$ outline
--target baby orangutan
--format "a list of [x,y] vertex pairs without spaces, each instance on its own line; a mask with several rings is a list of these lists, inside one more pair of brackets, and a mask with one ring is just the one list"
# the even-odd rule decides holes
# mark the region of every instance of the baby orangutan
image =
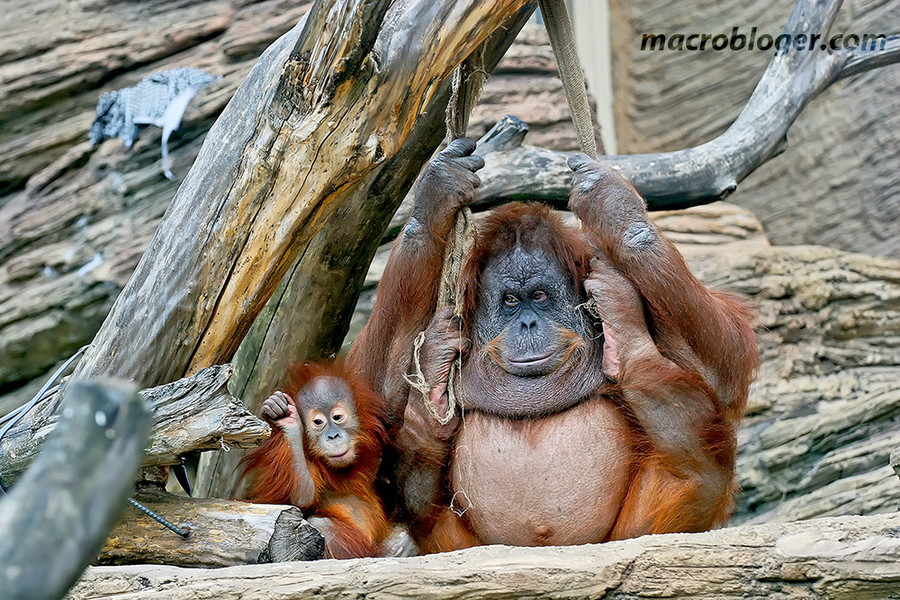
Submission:
[[380,462],[385,433],[381,417],[381,402],[372,390],[351,375],[338,363],[295,365],[291,370],[291,395],[277,390],[263,402],[261,413],[273,426],[273,434],[266,442],[243,459],[241,477],[251,476],[246,496],[253,503],[294,504],[303,510],[310,523],[320,531],[325,539],[326,555],[331,558],[349,558],[379,556],[381,546],[391,529],[382,504],[375,490],[374,481]]

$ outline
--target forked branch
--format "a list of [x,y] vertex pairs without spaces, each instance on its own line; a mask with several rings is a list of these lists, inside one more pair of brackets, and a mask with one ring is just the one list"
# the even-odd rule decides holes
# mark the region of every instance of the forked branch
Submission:
[[[650,210],[667,210],[704,204],[727,197],[745,177],[784,148],[787,131],[807,104],[836,81],[876,68],[900,62],[900,35],[890,35],[875,49],[808,50],[791,48],[774,56],[740,115],[722,135],[699,146],[673,152],[599,157],[600,161],[621,172],[647,200]],[[503,143],[494,145],[486,158],[487,167],[479,173],[484,184],[479,190],[479,204],[491,205],[514,199],[535,198],[564,208],[570,190],[572,175],[566,164],[569,154],[521,144],[528,126],[508,121],[497,126],[514,129],[516,135],[505,135]],[[840,0],[798,0],[784,32],[794,39],[797,35],[819,32],[826,39],[841,4]]]

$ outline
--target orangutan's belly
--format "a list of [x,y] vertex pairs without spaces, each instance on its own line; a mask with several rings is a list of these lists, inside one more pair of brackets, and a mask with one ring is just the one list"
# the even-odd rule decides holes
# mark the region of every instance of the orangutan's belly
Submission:
[[465,511],[465,516],[481,540],[487,543],[518,545],[567,545],[601,542],[610,530],[621,505],[628,480],[630,461],[625,422],[615,408],[606,400],[593,400],[544,419],[517,421],[488,416],[476,411],[466,412],[457,441],[452,471],[453,507]]

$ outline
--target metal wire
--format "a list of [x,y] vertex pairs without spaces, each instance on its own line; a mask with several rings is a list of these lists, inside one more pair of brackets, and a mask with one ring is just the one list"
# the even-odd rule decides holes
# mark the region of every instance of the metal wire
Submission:
[[[9,430],[19,422],[34,406],[59,389],[59,385],[53,386],[57,379],[91,346],[89,344],[84,346],[77,351],[60,367],[50,377],[30,401],[0,418],[0,425],[4,425],[0,430],[0,441],[7,434]],[[0,481],[0,494],[5,495],[7,488]]]
[[132,498],[128,498],[129,503],[134,507],[155,521],[183,538],[187,538],[190,534],[190,529],[180,527],[172,523],[160,515]]

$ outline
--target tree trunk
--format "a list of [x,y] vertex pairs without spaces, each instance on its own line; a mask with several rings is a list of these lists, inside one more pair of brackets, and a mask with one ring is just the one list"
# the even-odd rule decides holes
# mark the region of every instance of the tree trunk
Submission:
[[179,189],[145,255],[105,321],[76,373],[82,375],[114,374],[148,385],[169,381],[230,358],[269,297],[311,238],[343,207],[374,170],[397,153],[452,69],[512,15],[532,9],[528,0],[500,0],[491,3],[453,0],[319,0],[311,9],[301,35],[292,46],[286,36],[266,52],[210,132],[196,162]]
[[253,504],[220,500],[194,499],[161,492],[138,494],[137,500],[172,523],[189,529],[189,536],[183,539],[132,507],[113,529],[96,562],[109,565],[142,563],[167,564],[188,567],[215,567],[300,560],[316,560],[324,557],[324,540],[317,530],[304,520],[299,509],[292,506]]
[[323,600],[345,598],[451,598],[455,599],[570,598],[638,599],[642,598],[753,599],[785,599],[852,600],[896,597],[900,584],[900,538],[896,537],[900,514],[881,516],[832,518],[786,524],[738,527],[697,534],[654,535],[619,542],[572,547],[526,548],[487,546],[454,553],[402,559],[323,561],[305,564],[302,569],[294,565],[268,565],[209,570],[146,566],[92,568],[70,594],[70,600],[111,598],[183,600],[204,598],[254,600],[316,597]]
[[[432,155],[445,136],[445,112],[450,94],[449,84],[439,90],[396,155],[377,169],[350,195],[342,208],[335,213],[303,250],[300,257],[254,324],[235,356],[237,375],[231,387],[234,394],[243,399],[251,412],[257,415],[262,400],[282,383],[288,364],[295,361],[320,360],[338,352],[345,336],[369,265],[392,216],[412,185],[422,166]],[[197,489],[200,496],[231,497],[236,491],[234,469],[243,452],[205,453],[200,460]],[[485,41],[485,65],[489,70],[495,67],[529,17],[536,3],[532,1],[505,21],[499,29]]]

